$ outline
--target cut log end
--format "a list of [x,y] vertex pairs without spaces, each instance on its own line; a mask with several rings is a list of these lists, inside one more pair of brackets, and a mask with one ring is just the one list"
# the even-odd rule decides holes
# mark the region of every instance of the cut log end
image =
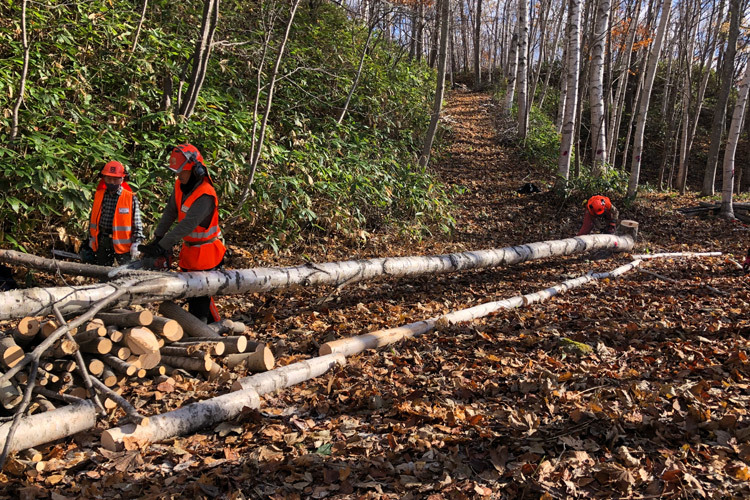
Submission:
[[638,222],[631,220],[622,220],[619,225],[617,229],[617,235],[631,236],[634,242],[637,238],[638,230],[639,225]]

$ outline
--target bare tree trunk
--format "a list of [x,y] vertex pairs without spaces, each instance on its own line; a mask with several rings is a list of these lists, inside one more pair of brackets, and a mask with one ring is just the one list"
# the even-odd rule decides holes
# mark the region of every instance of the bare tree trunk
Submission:
[[592,160],[593,164],[592,173],[595,177],[599,177],[606,168],[606,137],[603,89],[604,81],[604,48],[609,27],[609,16],[611,7],[610,0],[599,0],[596,12],[592,45],[589,92],[591,116],[591,132]]
[[[548,53],[550,54],[546,62],[547,66],[547,70],[539,101],[539,107],[542,107],[549,87],[549,83],[552,73],[552,63],[554,60],[557,52],[557,48],[559,40],[559,36],[562,30],[561,28],[564,17],[565,9],[565,1],[561,5],[558,19],[554,33],[554,37]],[[564,51],[563,53],[563,61],[564,59]]]
[[16,139],[18,131],[19,111],[24,100],[25,88],[28,75],[30,46],[28,40],[26,17],[26,13],[28,0],[23,0],[21,4],[21,29],[23,53],[23,64],[18,93],[12,114],[12,121],[10,137],[11,142]]
[[720,216],[729,219],[734,219],[734,215],[732,201],[734,185],[735,156],[737,147],[742,129],[743,122],[750,84],[750,64],[747,63],[743,77],[738,89],[738,94],[729,131],[727,145],[724,156],[723,163],[723,181],[722,200]]
[[[614,168],[617,154],[617,148],[622,116],[622,111],[624,107],[627,84],[629,79],[633,48],[638,26],[637,20],[640,14],[640,10],[641,0],[636,0],[635,13],[632,17],[628,29],[628,41],[626,47],[621,51],[623,61],[621,65],[621,70],[616,90],[609,128],[610,134],[608,157],[608,162],[612,168]],[[628,148],[627,141],[624,149]]]
[[724,129],[727,104],[733,81],[736,50],[740,27],[741,9],[742,0],[729,0],[729,6],[730,23],[726,49],[724,55],[721,76],[721,86],[714,110],[710,140],[710,144],[701,194],[703,196],[712,196],[715,191],[715,178],[722,138]]
[[580,0],[568,0],[568,30],[567,57],[566,100],[562,131],[560,155],[558,163],[558,188],[565,188],[570,176],[570,162],[575,129],[575,120],[577,112],[577,104],[579,81],[580,51],[580,27],[581,19]]
[[190,78],[188,82],[188,88],[186,96],[182,99],[179,114],[188,119],[193,112],[204,80],[212,48],[214,34],[218,20],[219,6],[219,0],[206,0],[204,4],[203,18],[201,29],[201,37],[197,40],[195,50],[193,54],[193,66]]
[[518,36],[517,31],[515,28],[511,37],[510,48],[510,54],[509,59],[510,63],[507,67],[506,80],[506,91],[503,109],[503,113],[506,117],[510,117],[512,110],[512,106],[514,99],[518,69]]
[[348,109],[351,99],[360,79],[364,62],[369,46],[375,25],[371,25],[368,30],[368,34],[365,45],[362,51],[357,70],[354,80],[347,96],[345,104],[337,121],[338,124],[341,124]]
[[423,149],[419,162],[420,166],[426,166],[429,161],[431,150],[434,140],[441,111],[445,88],[445,73],[447,58],[447,37],[449,25],[450,0],[441,0],[440,23],[440,46],[438,60],[438,70],[435,97],[433,107],[432,117],[427,131]]
[[667,27],[671,12],[671,0],[664,0],[661,13],[661,17],[659,25],[649,58],[644,79],[644,86],[641,94],[637,117],[632,156],[631,171],[627,194],[629,198],[635,198],[638,188],[645,127],[652,89],[662,45],[667,31]]
[[474,74],[475,88],[477,89],[481,88],[481,81],[482,77],[481,72],[481,30],[482,8],[482,0],[477,0],[477,9],[475,19],[474,51]]
[[134,53],[138,43],[140,33],[144,22],[147,9],[148,5],[148,0],[142,0],[141,11],[139,22],[135,32],[133,43],[131,49],[131,54]]
[[528,108],[527,110],[528,98],[527,94],[528,86],[528,57],[529,35],[528,10],[528,4],[527,0],[518,0],[518,42],[517,95],[517,110],[518,136],[520,140],[525,140],[527,134],[528,122]]
[[[460,0],[458,3],[460,19],[461,34],[463,54],[463,69],[464,73],[468,73],[468,62],[469,58],[468,51],[468,40],[467,32],[468,30],[465,10],[466,6],[464,0]],[[433,39],[434,41],[433,45],[437,47],[437,28],[439,15],[436,15],[436,23],[435,35]],[[434,57],[431,57],[430,67],[434,67]],[[438,0],[439,2],[443,0]]]
[[269,116],[273,100],[275,84],[281,62],[286,46],[288,38],[300,0],[294,0],[290,10],[290,14],[282,41],[281,41],[275,63],[269,78],[269,88],[263,117],[257,142],[257,147],[253,147],[254,151],[254,155],[251,160],[249,177],[238,204],[235,211],[239,210],[244,204],[249,196],[254,178],[260,158],[263,146]]

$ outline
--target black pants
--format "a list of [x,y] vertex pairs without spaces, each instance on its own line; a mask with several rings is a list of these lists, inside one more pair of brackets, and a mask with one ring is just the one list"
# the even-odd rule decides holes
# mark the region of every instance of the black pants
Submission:
[[103,266],[112,266],[116,260],[119,265],[128,264],[131,260],[130,253],[118,254],[114,251],[111,235],[104,235],[100,234],[98,237],[98,249],[95,253],[95,264]]
[[[204,296],[200,297],[195,297],[187,300],[188,306],[188,311],[203,322],[209,324],[217,322],[221,320],[218,310],[214,302],[213,297]],[[223,267],[224,260],[222,257],[222,261],[214,268],[205,270],[189,270],[181,268],[182,272],[199,271],[212,271]]]

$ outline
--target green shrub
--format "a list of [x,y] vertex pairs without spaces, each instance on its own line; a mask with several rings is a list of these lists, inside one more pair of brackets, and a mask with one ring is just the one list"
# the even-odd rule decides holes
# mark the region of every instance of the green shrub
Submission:
[[[535,106],[532,106],[529,116],[527,139],[521,144],[521,154],[523,158],[539,166],[555,171],[557,170],[558,161],[560,153],[561,139],[552,120]],[[571,157],[571,162],[575,159]]]
[[[253,106],[256,93],[256,76],[264,39],[261,20],[272,4],[241,0],[224,4],[215,39],[223,41],[213,51],[194,114],[186,120],[160,108],[165,79],[171,80],[175,88],[193,49],[203,3],[196,0],[176,4],[162,0],[151,2],[136,51],[131,52],[132,37],[140,15],[132,2],[117,0],[72,3],[60,0],[27,6],[31,54],[25,102],[20,114],[19,137],[10,144],[11,111],[22,64],[19,10],[15,3],[0,4],[0,190],[0,240],[18,245],[39,230],[60,227],[83,236],[98,172],[109,159],[121,160],[130,170],[130,182],[139,194],[146,224],[154,224],[175,181],[166,168],[166,147],[188,141],[200,148],[220,194],[222,217],[234,211],[248,180],[248,159],[253,140]],[[365,58],[361,78],[342,125],[335,123],[351,86],[367,35],[366,29],[349,21],[342,9],[331,4],[311,4],[300,6],[281,66],[263,152],[250,199],[238,212],[256,239],[275,248],[296,241],[304,232],[330,230],[346,235],[393,225],[417,232],[450,228],[450,206],[444,188],[415,161],[428,123],[436,77],[428,66],[400,57],[398,51],[376,35]],[[289,12],[279,12],[266,63],[271,64]],[[269,66],[263,68],[265,86]],[[261,110],[267,95],[261,94]]]

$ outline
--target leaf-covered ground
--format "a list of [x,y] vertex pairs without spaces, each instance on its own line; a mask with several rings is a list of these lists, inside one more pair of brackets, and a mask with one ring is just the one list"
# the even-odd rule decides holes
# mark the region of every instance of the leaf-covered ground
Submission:
[[[215,428],[148,447],[111,454],[100,447],[97,434],[123,416],[117,410],[93,432],[46,448],[43,466],[34,467],[18,459],[11,460],[4,476],[8,498],[90,497],[107,498],[449,498],[747,498],[750,494],[750,378],[747,337],[750,333],[748,280],[725,258],[649,261],[643,268],[673,281],[635,270],[616,280],[592,283],[542,303],[452,327],[350,358],[347,365],[318,379],[263,398],[261,409]],[[454,93],[445,116],[452,127],[451,144],[435,168],[444,181],[464,188],[456,195],[457,229],[451,240],[432,239],[405,243],[394,235],[364,233],[356,243],[322,238],[285,255],[254,255],[238,246],[234,268],[389,255],[432,254],[564,238],[575,234],[583,214],[580,206],[556,204],[546,192],[520,197],[514,190],[530,180],[544,187],[552,176],[518,160],[496,137],[491,117],[496,111],[486,94]],[[364,283],[338,290],[319,288],[219,299],[223,314],[249,322],[256,337],[271,344],[281,365],[312,356],[323,341],[407,323],[446,312],[541,289],[591,270],[607,271],[631,260],[627,254],[594,261],[578,256],[532,262],[496,270]],[[643,192],[635,206],[620,206],[621,216],[640,222],[639,251],[721,251],[739,261],[750,241],[745,227],[720,220],[684,217],[673,210],[697,203],[696,198]],[[179,380],[175,387],[135,386],[125,393],[146,412],[157,413],[223,391],[212,384]]]

